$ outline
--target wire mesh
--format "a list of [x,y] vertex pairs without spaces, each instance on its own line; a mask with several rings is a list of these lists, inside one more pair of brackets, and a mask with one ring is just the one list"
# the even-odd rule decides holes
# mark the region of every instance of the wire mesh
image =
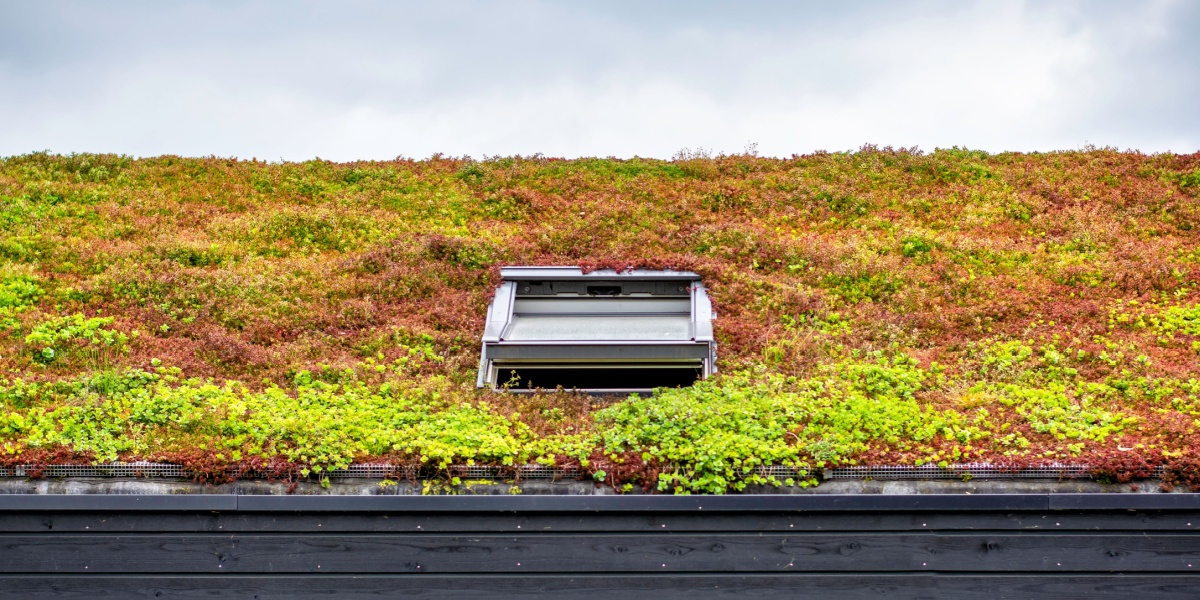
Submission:
[[754,473],[762,477],[773,477],[779,480],[794,479],[807,479],[814,476],[814,472],[812,468],[808,466],[765,465],[754,468]]
[[77,477],[176,478],[182,478],[188,475],[181,465],[165,463],[139,462],[117,462],[92,465],[79,465],[63,464],[45,465],[23,464],[0,469],[0,476],[9,477],[48,477],[52,478]]
[[330,479],[358,478],[383,479],[415,479],[417,475],[417,467],[409,465],[396,465],[385,463],[363,463],[361,464],[351,464],[345,468],[329,470],[328,475]]
[[566,478],[575,478],[582,474],[577,468],[548,467],[543,465],[531,464],[533,465],[525,465],[516,470],[517,475],[522,479],[539,480],[558,480]]
[[448,469],[451,474],[460,478],[473,479],[490,479],[499,477],[499,470],[497,467],[480,465],[451,465]]
[[[1092,477],[1092,470],[1088,465],[1054,463],[1018,468],[980,463],[968,463],[964,464],[953,464],[943,467],[933,464],[919,465],[897,465],[853,466],[824,469],[823,479],[866,479],[889,480],[950,479],[1075,479]],[[1160,466],[1153,471],[1152,477],[1161,477],[1164,469]]]
[[[826,480],[853,480],[990,479],[1077,479],[1094,477],[1088,465],[1055,463],[1018,468],[980,463],[965,463],[941,467],[935,464],[855,466],[828,468],[818,471],[809,466],[768,465],[756,467],[753,473],[762,477],[773,477],[780,480],[809,478],[817,475]],[[178,464],[150,462],[114,462],[91,465],[56,464],[52,465],[21,464],[0,468],[0,477],[96,478],[113,477],[136,478],[190,478],[195,474]],[[448,469],[451,475],[467,479],[497,479],[554,480],[579,477],[583,473],[576,468],[549,467],[532,464],[512,468],[478,465],[451,465]],[[412,465],[397,465],[385,463],[360,463],[326,472],[330,479],[362,478],[373,479],[415,479],[422,475],[432,475]],[[238,478],[266,478],[266,474],[234,469],[229,475]],[[1162,477],[1165,470],[1161,466],[1154,469],[1152,477]]]

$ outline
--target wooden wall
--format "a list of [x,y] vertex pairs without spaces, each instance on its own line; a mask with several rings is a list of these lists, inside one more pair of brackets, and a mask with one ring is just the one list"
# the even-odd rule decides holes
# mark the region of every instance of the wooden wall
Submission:
[[0,496],[0,598],[508,598],[840,598],[1189,598],[1200,598],[1200,503],[1193,494],[858,497],[809,496],[647,497],[492,497]]

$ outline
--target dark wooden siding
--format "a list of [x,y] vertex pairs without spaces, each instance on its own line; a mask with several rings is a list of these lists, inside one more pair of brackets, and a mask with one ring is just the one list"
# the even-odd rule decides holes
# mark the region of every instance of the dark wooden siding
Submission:
[[791,598],[1200,598],[1200,505],[1193,494],[1100,496],[736,497],[515,498],[161,497],[0,497],[0,592],[7,598],[385,598],[392,597],[473,598],[534,597],[695,598],[718,597]]

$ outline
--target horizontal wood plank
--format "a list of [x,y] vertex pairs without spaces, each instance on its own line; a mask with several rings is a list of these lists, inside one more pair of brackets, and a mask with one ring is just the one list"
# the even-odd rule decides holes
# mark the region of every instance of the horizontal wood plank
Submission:
[[812,532],[795,534],[548,534],[463,536],[414,534],[325,534],[59,535],[0,535],[0,573],[292,573],[315,572],[368,573],[445,573],[752,572],[961,571],[1078,572],[1200,571],[1200,534],[1056,534],[966,533],[833,534]]
[[899,575],[864,573],[852,577],[812,574],[770,575],[604,576],[314,576],[310,575],[221,577],[183,576],[0,576],[0,588],[10,597],[34,600],[75,600],[101,598],[190,598],[266,600],[421,598],[441,599],[450,598],[479,599],[593,597],[695,600],[702,598],[754,598],[760,600],[827,599],[849,600],[886,598],[890,600],[941,598],[973,600],[1002,598],[1072,600],[1148,598],[1171,600],[1193,600],[1200,597],[1200,575],[1072,575],[1018,576],[977,573],[958,575]]

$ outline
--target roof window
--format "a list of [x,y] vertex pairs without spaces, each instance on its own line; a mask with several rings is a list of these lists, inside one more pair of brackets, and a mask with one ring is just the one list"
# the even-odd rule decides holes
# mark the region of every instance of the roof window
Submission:
[[645,392],[657,387],[687,386],[716,372],[712,328],[713,310],[699,275],[691,272],[666,270],[596,271],[585,273],[577,267],[510,267],[501,269],[503,281],[488,309],[477,386],[518,391],[559,388],[589,392]]

